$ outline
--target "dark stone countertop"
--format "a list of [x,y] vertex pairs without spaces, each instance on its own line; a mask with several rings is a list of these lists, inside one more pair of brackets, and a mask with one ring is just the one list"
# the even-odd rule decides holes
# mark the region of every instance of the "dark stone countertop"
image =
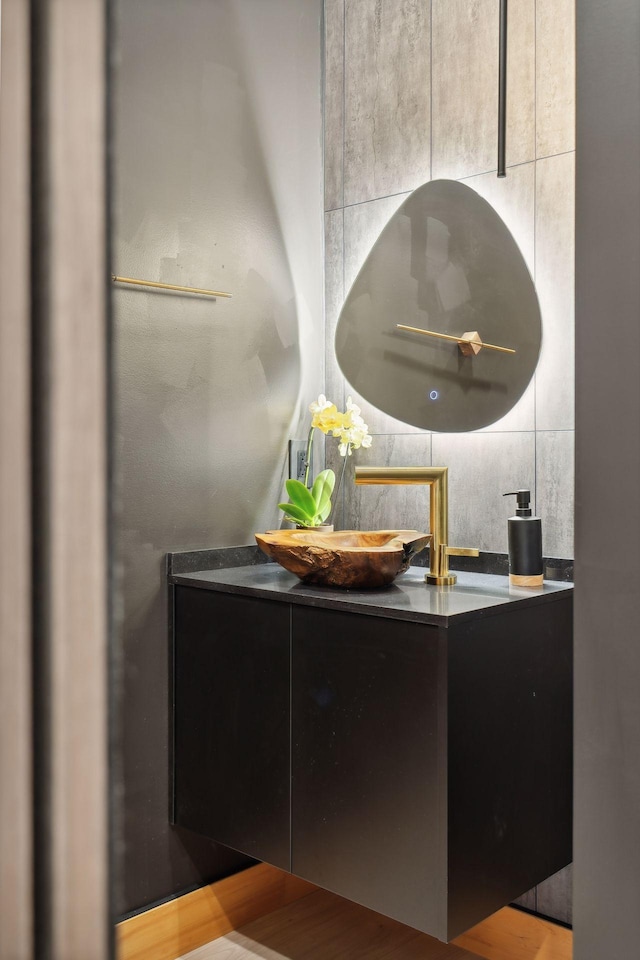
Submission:
[[435,587],[424,582],[424,568],[413,567],[388,587],[371,590],[346,590],[305,585],[292,574],[272,562],[246,566],[217,569],[205,569],[168,575],[170,582],[174,584],[283,602],[330,608],[342,611],[444,626],[450,623],[493,615],[504,610],[506,603],[531,606],[552,601],[572,591],[573,584],[546,580],[541,588],[519,588],[510,586],[507,576],[459,571],[457,584],[451,587]]

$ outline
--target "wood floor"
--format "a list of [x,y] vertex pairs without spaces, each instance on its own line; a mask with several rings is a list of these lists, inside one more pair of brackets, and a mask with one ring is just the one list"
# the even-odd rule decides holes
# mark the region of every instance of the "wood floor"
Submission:
[[476,960],[480,957],[490,960],[572,960],[572,932],[553,924],[509,908],[502,910],[458,939],[455,944],[445,944],[392,920],[322,890],[316,891],[212,942],[183,955],[180,960],[339,960]]

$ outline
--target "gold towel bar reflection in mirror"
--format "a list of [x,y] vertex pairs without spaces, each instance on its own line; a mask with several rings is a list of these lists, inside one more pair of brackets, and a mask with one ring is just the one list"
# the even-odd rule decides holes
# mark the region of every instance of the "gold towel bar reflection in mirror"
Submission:
[[112,282],[126,283],[140,286],[144,286],[202,295],[217,297],[231,298],[232,294],[225,292],[177,285],[159,282],[135,279],[121,276],[112,275]]
[[468,346],[475,347],[473,352],[476,353],[483,348],[509,354],[516,354],[515,349],[488,343],[481,340],[477,331],[470,333],[464,333],[460,336],[453,336],[437,332],[397,323],[395,324],[398,329],[457,343],[464,353],[463,347]]

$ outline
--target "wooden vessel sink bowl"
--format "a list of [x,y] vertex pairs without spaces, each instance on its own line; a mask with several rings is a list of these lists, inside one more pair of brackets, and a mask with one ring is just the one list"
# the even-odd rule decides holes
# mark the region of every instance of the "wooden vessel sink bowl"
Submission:
[[305,583],[342,588],[375,588],[387,585],[409,568],[412,557],[428,545],[432,535],[411,530],[349,531],[321,532],[310,530],[278,530],[255,535],[257,543],[266,554]]

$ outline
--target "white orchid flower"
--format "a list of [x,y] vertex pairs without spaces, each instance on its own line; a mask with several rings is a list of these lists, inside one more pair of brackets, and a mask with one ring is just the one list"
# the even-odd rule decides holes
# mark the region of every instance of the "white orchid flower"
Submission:
[[310,405],[309,409],[313,414],[317,414],[330,407],[334,405],[328,400],[324,394],[320,394],[317,401],[313,401]]

